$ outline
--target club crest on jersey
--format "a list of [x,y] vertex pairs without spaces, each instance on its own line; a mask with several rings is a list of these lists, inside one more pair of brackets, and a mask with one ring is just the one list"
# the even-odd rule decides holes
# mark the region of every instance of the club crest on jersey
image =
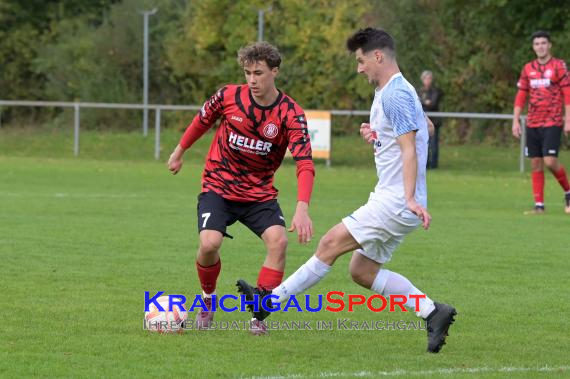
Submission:
[[544,73],[544,77],[546,78],[550,78],[552,75],[552,71],[549,69],[547,69]]
[[274,123],[268,123],[263,129],[263,135],[267,138],[271,139],[276,137],[278,133],[279,129],[278,128]]

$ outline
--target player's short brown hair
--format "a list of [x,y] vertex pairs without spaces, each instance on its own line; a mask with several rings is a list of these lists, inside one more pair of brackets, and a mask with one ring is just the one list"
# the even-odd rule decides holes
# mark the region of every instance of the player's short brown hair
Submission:
[[348,38],[346,43],[347,49],[351,52],[356,52],[356,50],[361,49],[364,54],[377,49],[388,53],[392,56],[395,56],[395,42],[393,38],[389,33],[382,29],[377,28],[367,27],[368,28],[357,30],[352,36]]
[[545,38],[549,41],[547,42],[551,42],[550,35],[548,32],[541,30],[534,32],[531,36],[531,42],[534,42],[534,39],[539,38]]
[[281,63],[281,56],[277,48],[267,42],[261,42],[253,43],[241,48],[238,52],[237,57],[238,62],[242,68],[247,64],[263,61],[265,61],[269,68],[271,69],[276,67],[279,68]]

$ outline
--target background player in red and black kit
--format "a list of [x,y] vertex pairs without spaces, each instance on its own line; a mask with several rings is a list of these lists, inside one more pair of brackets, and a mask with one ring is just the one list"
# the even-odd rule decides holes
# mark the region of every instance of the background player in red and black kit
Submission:
[[[247,84],[239,85],[227,85],[218,90],[204,105],[188,127],[168,161],[169,170],[175,175],[181,168],[183,153],[199,138],[221,118],[221,123],[214,137],[207,157],[202,179],[202,191],[198,198],[198,225],[200,241],[196,265],[206,304],[210,310],[221,266],[219,251],[228,226],[239,220],[263,240],[267,250],[267,255],[258,276],[257,286],[271,290],[281,283],[284,273],[287,239],[283,214],[276,199],[278,191],[273,185],[275,172],[281,164],[288,147],[297,165],[298,195],[297,207],[288,231],[297,230],[299,243],[309,242],[313,235],[312,222],[308,214],[308,208],[314,180],[314,170],[310,141],[304,112],[294,100],[276,88],[275,81],[281,61],[280,54],[275,47],[265,42],[259,42],[240,49],[238,53],[238,62],[244,71]],[[196,318],[196,328],[208,328],[213,320],[214,312],[201,311]]]
[[[512,133],[517,138],[521,137],[520,115],[525,105],[527,94],[530,94],[526,135],[526,155],[531,159],[532,177],[532,185],[535,202],[535,208],[526,214],[540,214],[544,212],[544,165],[551,171],[565,192],[565,212],[570,215],[570,187],[565,169],[557,160],[561,138],[562,126],[566,135],[570,132],[570,78],[564,61],[550,56],[551,45],[549,33],[542,31],[538,31],[533,34],[531,38],[534,51],[538,58],[524,65],[518,84],[518,90],[515,101]],[[563,106],[565,110],[565,121],[563,122]]]

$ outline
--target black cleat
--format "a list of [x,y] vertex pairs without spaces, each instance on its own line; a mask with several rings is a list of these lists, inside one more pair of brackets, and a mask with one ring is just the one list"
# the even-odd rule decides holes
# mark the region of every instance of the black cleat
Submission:
[[450,325],[455,321],[453,317],[457,314],[456,309],[449,305],[438,303],[434,303],[436,309],[426,318],[428,341],[427,351],[433,353],[438,353],[446,342],[445,342]]
[[526,211],[525,210],[524,215],[543,215],[545,212],[545,206],[543,205],[535,205],[533,209],[528,211]]
[[566,193],[565,196],[565,212],[566,214],[570,214],[570,193]]
[[[271,294],[271,291],[267,291],[250,285],[243,279],[238,280],[236,285],[239,293],[245,295],[247,301],[252,301],[255,299],[255,295],[259,295],[257,297],[258,312],[254,311],[254,307],[251,303],[247,305],[247,309],[252,313],[254,318],[259,321],[262,321],[272,313],[263,308],[262,305],[263,299]],[[270,307],[271,303],[266,302],[266,307]]]

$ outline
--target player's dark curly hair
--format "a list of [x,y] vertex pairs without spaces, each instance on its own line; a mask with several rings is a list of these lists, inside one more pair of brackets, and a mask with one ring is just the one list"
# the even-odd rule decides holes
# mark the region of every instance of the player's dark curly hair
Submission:
[[534,32],[531,37],[531,42],[532,42],[537,38],[546,38],[549,42],[551,41],[549,32],[544,31],[540,30],[535,32]]
[[269,68],[271,69],[275,67],[279,68],[282,60],[280,53],[276,47],[266,42],[263,41],[250,44],[240,49],[237,58],[238,62],[242,68],[247,64],[263,61],[265,61]]
[[395,51],[395,42],[391,35],[382,29],[367,27],[367,28],[359,30],[347,39],[346,45],[348,50],[351,52],[355,52],[356,50],[361,49],[363,53],[367,53],[373,50],[378,49],[388,53],[393,56]]

